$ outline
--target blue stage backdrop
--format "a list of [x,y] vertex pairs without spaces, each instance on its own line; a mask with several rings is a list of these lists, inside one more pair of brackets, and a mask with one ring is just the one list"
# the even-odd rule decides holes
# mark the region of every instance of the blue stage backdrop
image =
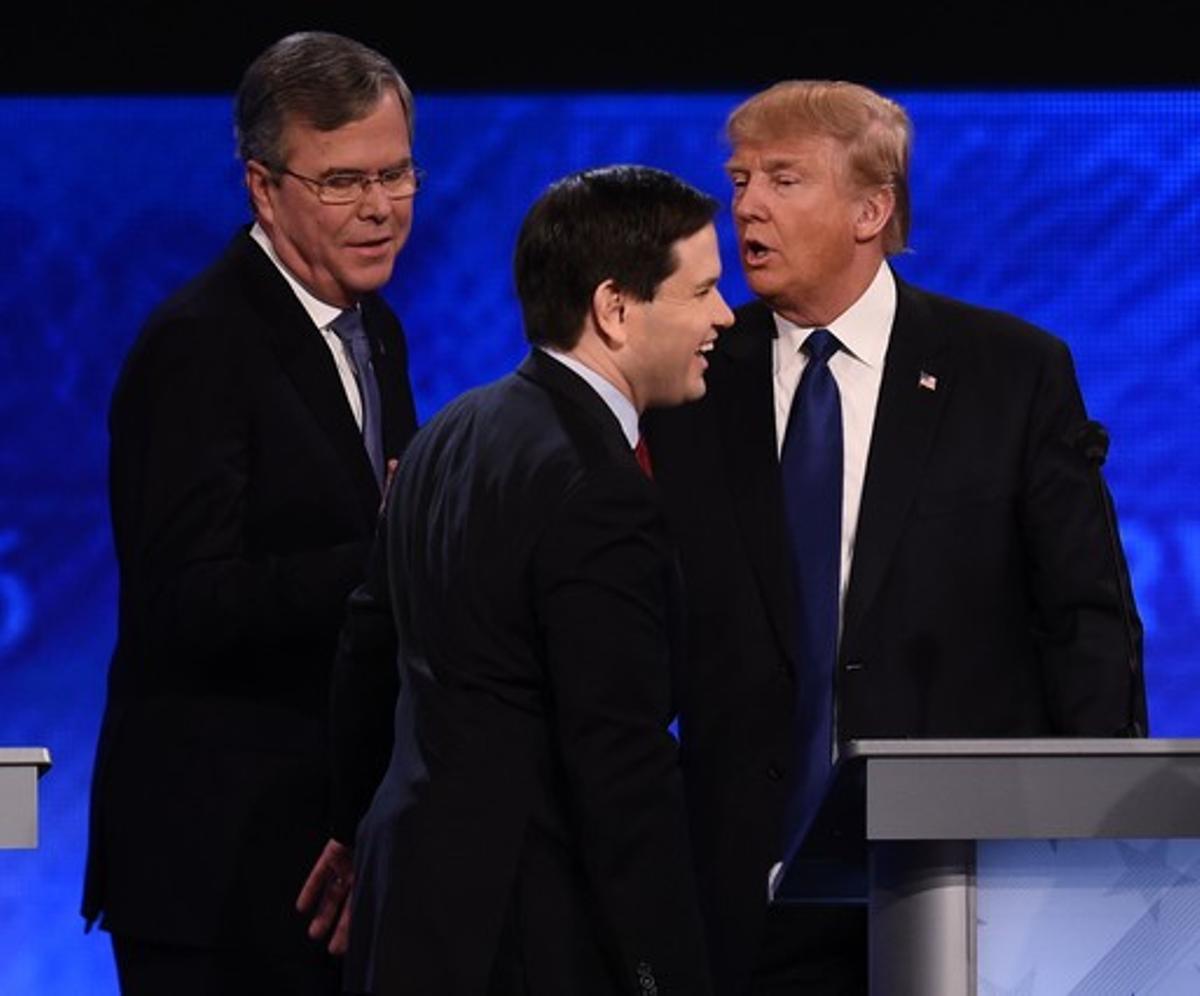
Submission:
[[[217,254],[248,213],[233,152],[228,99],[7,99],[0,102],[0,243],[3,247],[0,352],[0,744],[49,746],[56,764],[42,784],[42,842],[37,852],[0,852],[0,992],[7,994],[102,994],[116,991],[104,935],[84,936],[77,914],[90,769],[114,629],[115,583],[105,498],[106,404],[121,358],[151,306]],[[897,93],[916,124],[913,251],[897,261],[903,276],[923,286],[1022,315],[1070,341],[1091,414],[1109,427],[1113,443],[1106,472],[1117,500],[1144,623],[1153,733],[1164,737],[1200,734],[1200,678],[1191,637],[1200,629],[1200,437],[1197,240],[1200,229],[1200,93]],[[407,324],[419,411],[425,419],[455,393],[506,372],[524,352],[510,274],[510,252],[521,216],[541,187],[570,169],[611,162],[641,162],[674,170],[701,187],[727,198],[720,131],[723,118],[740,94],[701,96],[430,97],[420,100],[415,148],[429,181],[418,197],[414,232],[388,296]],[[728,299],[745,300],[726,217],[721,219]]]

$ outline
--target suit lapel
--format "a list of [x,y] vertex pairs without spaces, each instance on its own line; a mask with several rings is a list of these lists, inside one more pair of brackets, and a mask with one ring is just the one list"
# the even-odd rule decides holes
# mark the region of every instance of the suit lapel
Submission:
[[[601,397],[580,377],[566,366],[546,354],[542,349],[533,348],[517,369],[517,375],[532,381],[567,403],[585,418],[595,438],[612,460],[637,466],[632,450],[616,416]],[[578,418],[568,419],[564,427],[569,428],[579,422]]]
[[921,481],[937,427],[953,385],[952,357],[944,331],[936,326],[924,295],[897,279],[898,294],[897,311],[887,353],[875,417],[859,515],[850,581],[844,611],[844,632],[854,632],[868,610],[884,576]]
[[763,600],[785,654],[790,660],[793,650],[794,585],[787,551],[782,484],[779,469],[774,408],[773,359],[774,325],[770,310],[761,304],[753,304],[739,309],[737,324],[719,340],[719,355],[713,359],[722,366],[709,374],[710,404],[722,449],[721,456],[726,467],[736,523],[743,536],[750,561],[758,579]]
[[240,270],[247,297],[258,314],[258,325],[300,398],[331,441],[355,486],[359,500],[373,520],[379,501],[379,491],[372,468],[329,349],[307,313],[274,265],[248,235],[243,232],[234,243],[235,265]]

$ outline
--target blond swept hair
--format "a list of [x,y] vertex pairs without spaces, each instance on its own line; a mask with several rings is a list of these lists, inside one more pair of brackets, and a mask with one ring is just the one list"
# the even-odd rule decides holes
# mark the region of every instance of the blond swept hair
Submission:
[[820,80],[795,80],[781,82],[747,99],[728,116],[725,135],[733,146],[817,135],[834,138],[846,149],[850,179],[861,188],[891,186],[895,196],[895,209],[883,233],[883,250],[889,256],[905,249],[911,224],[908,178],[912,128],[908,115],[899,104],[866,87],[849,82]]

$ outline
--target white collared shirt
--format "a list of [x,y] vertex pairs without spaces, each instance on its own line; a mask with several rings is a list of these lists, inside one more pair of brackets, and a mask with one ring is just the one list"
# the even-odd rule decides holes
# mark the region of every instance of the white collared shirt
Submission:
[[287,282],[326,343],[332,356],[345,394],[358,427],[362,430],[363,418],[363,406],[351,359],[344,343],[331,328],[332,322],[345,310],[329,304],[315,297],[287,268],[277,254],[269,238],[257,221],[250,230],[250,236],[263,250]]
[[[866,291],[848,310],[826,326],[844,347],[831,357],[828,364],[840,392],[843,431],[843,492],[839,618],[849,581],[862,490],[883,369],[896,309],[897,292],[894,275],[884,261]],[[800,349],[813,329],[799,327],[775,313],[777,336],[774,343],[774,393],[777,435],[777,453],[781,453],[792,400],[808,358]]]

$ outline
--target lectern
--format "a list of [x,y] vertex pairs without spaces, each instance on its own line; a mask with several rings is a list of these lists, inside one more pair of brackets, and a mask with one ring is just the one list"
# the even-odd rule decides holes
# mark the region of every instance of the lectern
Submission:
[[49,752],[46,748],[0,748],[0,848],[36,848],[38,840],[38,780],[51,764]]
[[[981,915],[987,887],[1032,895],[1022,915],[1042,933],[1062,928],[1065,937],[1078,936],[1080,922],[1093,931],[1111,930],[1111,944],[1090,963],[1063,976],[1057,992],[1172,992],[1170,958],[1190,962],[1178,969],[1200,991],[1200,976],[1193,963],[1200,946],[1200,845],[1168,857],[1164,845],[1128,844],[1122,853],[1111,841],[1177,841],[1200,838],[1200,740],[1031,739],[1027,740],[872,740],[847,744],[831,777],[821,809],[793,848],[776,891],[776,901],[869,903],[871,996],[973,996],[980,992],[980,937],[1001,931],[996,920],[1006,903],[995,902]],[[1122,881],[1132,882],[1136,900],[1147,907],[1127,915],[1128,923],[1112,929],[1095,911]],[[1078,956],[1079,943],[1050,942],[1051,958]],[[1012,991],[1033,991],[1039,970],[1035,965]],[[1108,840],[1110,844],[1081,855],[1074,842]],[[1125,860],[1111,872],[1087,863]],[[1026,939],[1015,947],[1019,957],[1037,945]],[[1061,906],[1061,924],[1045,914]],[[1021,842],[1046,842],[1035,847],[1005,846]],[[1053,856],[1063,855],[1063,869],[1055,869]],[[1010,991],[990,982],[984,991]]]

